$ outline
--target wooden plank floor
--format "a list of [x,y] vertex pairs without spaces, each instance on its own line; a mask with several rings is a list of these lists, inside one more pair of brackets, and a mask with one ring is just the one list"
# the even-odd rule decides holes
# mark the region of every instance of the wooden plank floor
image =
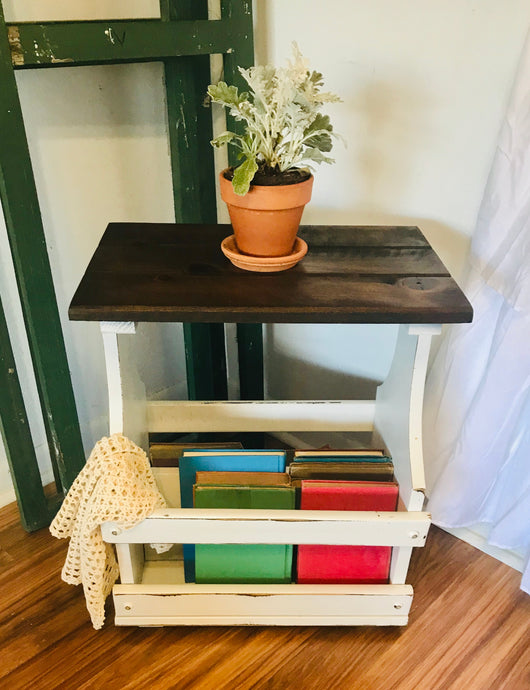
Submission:
[[111,600],[104,629],[92,630],[81,590],[59,580],[67,544],[52,537],[46,529],[29,535],[20,527],[15,507],[0,509],[0,688],[118,689],[129,688],[257,689],[376,690],[456,689],[461,690],[530,689],[530,598],[518,589],[520,574],[438,529],[432,528],[426,548],[415,550],[409,580],[416,592],[408,628],[268,628],[264,627],[114,628]]

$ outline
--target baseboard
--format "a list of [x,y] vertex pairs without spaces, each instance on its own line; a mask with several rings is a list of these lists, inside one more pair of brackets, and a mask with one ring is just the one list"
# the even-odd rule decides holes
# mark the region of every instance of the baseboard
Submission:
[[[16,502],[16,495],[13,487],[11,486],[0,491],[0,508],[4,507]],[[53,472],[50,466],[50,468],[42,472],[41,475],[43,485],[45,488],[49,486],[54,482]]]
[[517,551],[509,550],[494,546],[488,543],[487,538],[490,529],[488,525],[482,524],[477,524],[469,527],[455,528],[442,527],[443,530],[487,554],[518,571],[522,573],[524,571],[525,561],[523,554]]
[[0,492],[0,508],[4,507],[13,503],[16,502],[16,498],[14,490],[12,489],[7,489]]

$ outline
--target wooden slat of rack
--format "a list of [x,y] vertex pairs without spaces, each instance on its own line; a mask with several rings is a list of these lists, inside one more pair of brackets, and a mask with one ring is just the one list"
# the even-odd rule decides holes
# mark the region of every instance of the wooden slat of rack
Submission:
[[264,510],[197,509],[157,509],[145,520],[130,529],[124,530],[114,523],[103,524],[102,531],[104,541],[116,543],[186,543],[217,544],[221,543],[300,544],[346,544],[391,545],[415,547],[424,547],[430,524],[430,514],[423,512],[321,511]]

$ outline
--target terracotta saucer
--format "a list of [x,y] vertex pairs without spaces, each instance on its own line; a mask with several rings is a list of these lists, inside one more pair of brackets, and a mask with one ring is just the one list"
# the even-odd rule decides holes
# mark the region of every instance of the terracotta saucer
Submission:
[[244,254],[238,250],[235,240],[235,234],[227,237],[222,241],[221,246],[222,252],[231,262],[235,266],[245,270],[257,272],[275,272],[287,270],[297,264],[306,254],[308,250],[307,242],[298,237],[296,238],[293,250],[290,254],[276,257],[261,257]]

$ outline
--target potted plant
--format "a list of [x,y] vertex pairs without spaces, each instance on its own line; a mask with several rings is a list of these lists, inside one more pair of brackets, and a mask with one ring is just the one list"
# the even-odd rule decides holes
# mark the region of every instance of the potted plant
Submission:
[[222,81],[207,88],[212,101],[225,106],[234,119],[244,123],[242,134],[226,131],[211,142],[214,147],[229,145],[236,147],[241,162],[234,168],[228,168],[220,173],[220,196],[227,204],[235,236],[235,252],[258,257],[288,257],[300,252],[302,240],[295,238],[305,204],[310,200],[313,182],[311,170],[316,163],[335,162],[327,155],[332,149],[334,133],[328,116],[321,112],[324,104],[341,101],[338,96],[321,90],[323,79],[319,72],[310,71],[296,44],[293,44],[293,58],[283,69],[267,65],[238,69],[249,86],[249,92],[240,92],[236,86],[230,86]]

